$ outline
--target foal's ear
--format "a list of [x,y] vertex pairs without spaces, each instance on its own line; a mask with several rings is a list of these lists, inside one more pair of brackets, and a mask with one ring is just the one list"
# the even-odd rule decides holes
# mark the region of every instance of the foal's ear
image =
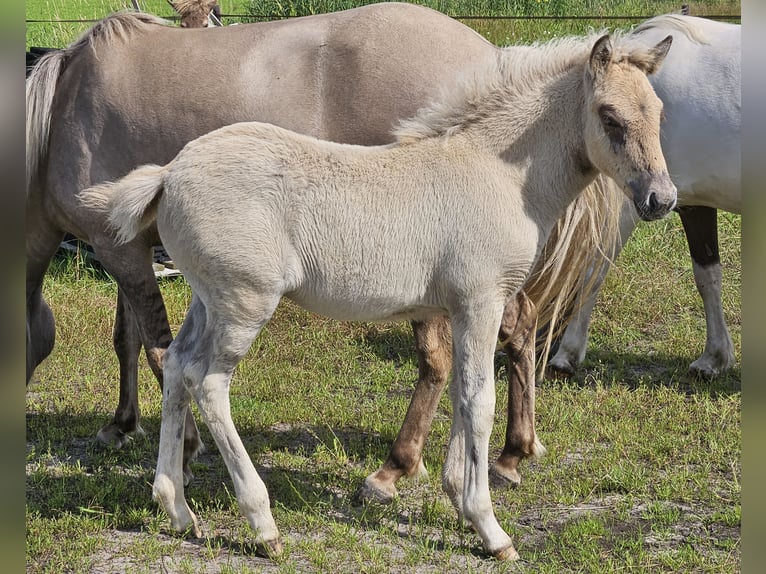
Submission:
[[670,49],[673,39],[673,35],[669,35],[651,49],[646,60],[646,65],[644,68],[646,74],[652,74],[657,71],[667,55]]
[[610,36],[607,34],[598,39],[595,43],[591,52],[589,63],[589,67],[592,77],[596,79],[605,72],[611,61],[613,51]]

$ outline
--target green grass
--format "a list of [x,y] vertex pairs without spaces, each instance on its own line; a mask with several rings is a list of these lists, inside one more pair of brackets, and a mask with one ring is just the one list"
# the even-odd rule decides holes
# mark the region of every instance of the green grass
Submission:
[[[454,511],[440,490],[439,477],[449,430],[450,407],[443,397],[425,452],[428,479],[399,484],[400,498],[388,507],[353,508],[349,498],[366,475],[382,463],[401,423],[417,375],[411,334],[406,324],[347,324],[313,316],[285,302],[237,369],[231,389],[234,422],[270,492],[274,515],[285,538],[286,555],[275,564],[253,555],[251,530],[240,515],[230,479],[207,429],[200,428],[208,448],[193,466],[196,477],[186,496],[201,519],[207,537],[198,542],[170,533],[166,515],[150,500],[160,421],[160,391],[145,362],[141,363],[139,392],[144,432],[118,453],[96,445],[93,436],[117,406],[118,366],[110,343],[117,287],[106,274],[73,256],[55,259],[43,288],[58,321],[56,350],[37,372],[27,392],[26,545],[27,572],[328,572],[725,572],[739,572],[741,512],[741,371],[739,366],[714,382],[689,378],[686,366],[701,353],[705,334],[703,307],[693,284],[691,265],[678,216],[639,226],[609,277],[594,314],[588,356],[580,372],[570,381],[545,381],[537,391],[537,429],[550,454],[541,460],[523,464],[523,484],[515,490],[492,489],[496,514],[523,557],[520,565],[499,564],[481,555],[479,538],[458,526]],[[741,217],[722,213],[718,215],[724,276],[723,303],[739,361],[741,354]],[[105,15],[107,2],[27,2],[27,17]],[[178,329],[191,296],[183,278],[160,282],[174,331]],[[498,367],[497,422],[491,445],[493,457],[501,448],[507,399],[504,367]],[[50,27],[28,27],[27,45],[65,45],[49,43]],[[496,43],[513,36],[506,24],[493,23]],[[731,3],[703,3],[712,12],[732,11]],[[157,14],[170,14],[164,2],[157,2]],[[604,3],[576,5],[585,12]],[[614,2],[609,10],[620,13],[623,4]]]

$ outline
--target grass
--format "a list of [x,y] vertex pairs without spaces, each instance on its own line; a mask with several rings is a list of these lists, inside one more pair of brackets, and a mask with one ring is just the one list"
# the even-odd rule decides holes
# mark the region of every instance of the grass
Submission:
[[[201,429],[208,448],[193,466],[196,477],[186,495],[201,519],[207,537],[197,541],[170,533],[166,516],[150,498],[159,435],[160,393],[147,365],[141,363],[139,392],[144,432],[118,453],[98,446],[93,436],[109,419],[117,402],[118,369],[110,341],[117,287],[105,273],[74,256],[55,258],[43,288],[57,319],[57,348],[37,372],[27,392],[26,547],[27,572],[424,572],[739,572],[741,499],[740,366],[713,382],[689,378],[686,366],[701,353],[705,334],[703,309],[692,280],[691,265],[678,216],[639,226],[609,277],[595,311],[587,360],[574,379],[545,381],[537,390],[537,428],[550,454],[540,460],[523,464],[523,484],[515,490],[492,489],[496,514],[523,557],[520,565],[499,564],[483,556],[477,536],[459,527],[453,509],[440,490],[439,476],[449,429],[450,407],[443,397],[425,452],[429,478],[400,484],[400,497],[389,507],[354,508],[349,498],[365,476],[383,462],[403,417],[417,372],[409,326],[402,324],[348,324],[318,318],[284,302],[238,369],[231,388],[233,420],[270,492],[275,518],[286,539],[286,555],[274,564],[253,554],[251,530],[240,515],[226,469],[206,428]],[[741,356],[741,217],[719,214],[724,308],[739,360]],[[27,2],[27,17],[104,15],[107,2]],[[173,328],[178,330],[191,296],[183,278],[160,282]],[[499,453],[505,421],[505,369],[497,366],[497,423],[491,446],[493,456]],[[51,27],[28,27],[27,45],[65,45],[52,43]],[[728,12],[732,3],[704,3],[712,12]],[[498,27],[496,43],[511,35]],[[157,14],[169,14],[164,3],[158,2]],[[580,3],[582,11],[604,3]]]

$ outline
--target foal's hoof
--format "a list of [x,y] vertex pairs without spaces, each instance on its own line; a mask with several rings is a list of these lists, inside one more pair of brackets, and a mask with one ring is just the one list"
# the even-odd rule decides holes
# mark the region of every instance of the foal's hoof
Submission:
[[282,555],[284,549],[281,540],[278,538],[270,541],[262,542],[256,544],[256,553],[266,558],[273,559],[277,558]]
[[392,503],[398,494],[396,488],[392,485],[387,485],[377,484],[368,476],[362,485],[356,492],[352,498],[352,504],[359,506],[374,503],[383,505],[387,505]]
[[512,544],[501,550],[494,553],[494,557],[499,561],[515,561],[519,559],[519,555]]

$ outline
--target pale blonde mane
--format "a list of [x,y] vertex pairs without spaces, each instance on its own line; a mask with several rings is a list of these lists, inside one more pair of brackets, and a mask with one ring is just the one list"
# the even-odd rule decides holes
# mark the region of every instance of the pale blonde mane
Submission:
[[[508,108],[511,103],[521,101],[528,94],[535,94],[563,74],[571,71],[573,67],[585,65],[595,41],[607,32],[592,32],[586,36],[569,36],[527,46],[513,46],[499,50],[496,59],[479,65],[469,73],[457,87],[449,93],[444,94],[440,100],[421,110],[412,118],[400,122],[393,132],[398,142],[404,144],[427,138],[454,135],[483,118]],[[625,34],[619,31],[611,33],[616,61],[627,60],[640,67],[648,56],[645,49],[635,45],[626,50]]]
[[170,22],[152,14],[129,11],[121,11],[108,16],[98,22],[67,47],[66,51],[70,54],[88,45],[94,49],[99,44],[110,45],[127,40],[131,35],[140,30],[156,25],[171,26]]

